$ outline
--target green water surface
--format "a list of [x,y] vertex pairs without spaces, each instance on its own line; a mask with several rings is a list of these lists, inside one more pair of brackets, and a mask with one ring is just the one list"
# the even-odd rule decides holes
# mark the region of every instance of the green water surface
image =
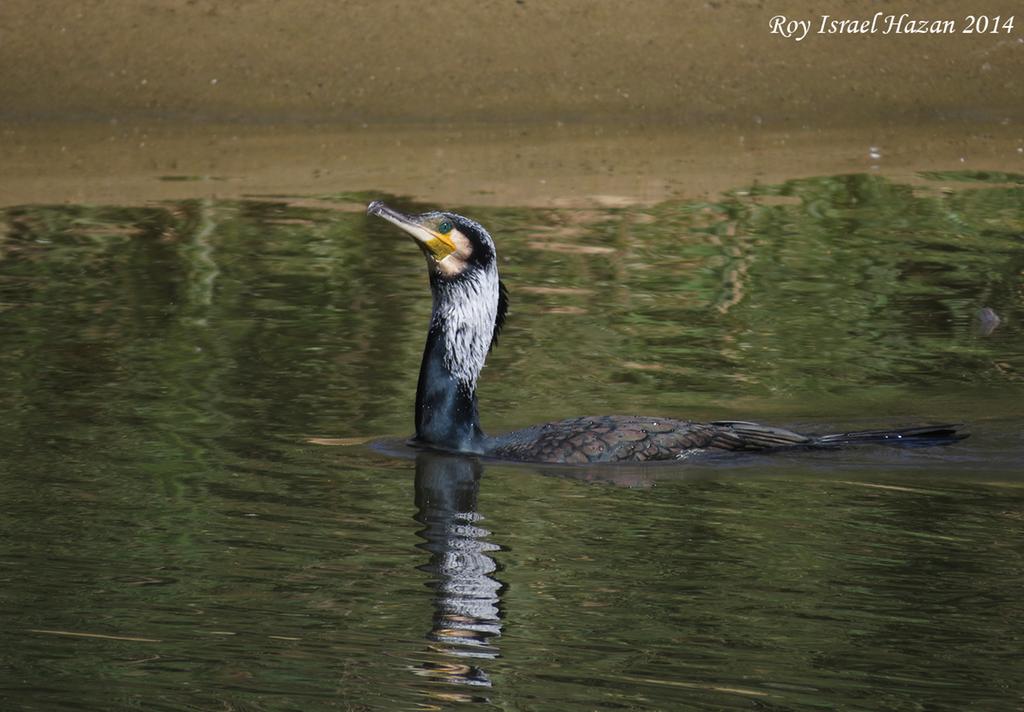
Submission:
[[617,412],[711,419],[755,419],[814,431],[927,422],[965,422],[973,437],[952,447],[919,450],[865,449],[738,458],[647,469],[541,469],[411,453],[399,444],[411,430],[412,404],[430,302],[422,255],[391,226],[363,215],[361,205],[379,197],[410,211],[429,207],[378,194],[116,206],[22,206],[0,214],[0,704],[16,710],[301,710],[449,709],[475,703],[511,710],[1011,710],[1024,703],[1024,176],[951,172],[923,175],[911,184],[865,175],[827,177],[737,190],[713,201],[588,210],[449,207],[484,222],[495,236],[513,311],[479,386],[484,427],[491,432],[574,415]]

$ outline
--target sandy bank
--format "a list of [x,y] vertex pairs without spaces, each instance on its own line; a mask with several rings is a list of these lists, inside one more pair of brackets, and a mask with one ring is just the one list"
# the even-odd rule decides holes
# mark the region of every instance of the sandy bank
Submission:
[[[0,120],[88,119],[274,122],[301,121],[357,124],[365,122],[551,122],[674,123],[828,127],[941,119],[1018,120],[1024,118],[1024,16],[1011,32],[964,34],[968,14],[1006,18],[1022,11],[1019,1],[984,0],[967,5],[949,0],[882,7],[868,0],[814,5],[792,0],[777,3],[573,0],[447,0],[441,4],[402,0],[330,2],[318,0],[5,0],[0,6],[0,64],[3,80]],[[958,30],[951,34],[887,34],[883,16],[871,34],[818,34],[823,17],[871,20],[878,11],[926,20],[951,19]],[[811,22],[812,31],[801,41],[770,32],[773,16]]]
[[[451,0],[445,3],[236,0],[53,0],[7,0],[0,5],[0,204],[74,201],[123,203],[159,199],[378,190],[446,203],[585,204],[711,194],[741,185],[807,175],[870,171],[902,176],[929,169],[1024,170],[1024,16],[1012,31],[980,34],[816,34],[823,16],[872,19],[880,7],[866,0],[843,3],[841,9],[790,1],[771,4],[644,0],[640,2],[501,0]],[[960,3],[938,0],[883,12],[913,11],[913,18],[952,19],[964,30],[967,12]],[[812,30],[802,41],[771,33],[772,16],[810,21]],[[970,7],[969,12],[1004,19],[1020,9],[1019,3],[991,0]]]

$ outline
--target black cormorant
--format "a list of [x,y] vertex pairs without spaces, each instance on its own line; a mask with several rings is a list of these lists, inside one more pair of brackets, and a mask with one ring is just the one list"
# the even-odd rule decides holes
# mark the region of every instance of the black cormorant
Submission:
[[619,463],[680,459],[702,451],[766,451],[796,448],[821,448],[864,443],[915,445],[946,444],[967,436],[958,433],[958,424],[813,435],[742,421],[695,422],[665,418],[630,416],[588,416],[543,424],[493,437],[485,435],[479,425],[476,387],[478,376],[504,322],[508,304],[507,292],[499,279],[494,241],[482,225],[458,214],[439,211],[407,216],[375,200],[366,211],[394,224],[413,237],[426,257],[433,307],[416,393],[414,444],[441,450],[477,454],[500,459],[549,463]]

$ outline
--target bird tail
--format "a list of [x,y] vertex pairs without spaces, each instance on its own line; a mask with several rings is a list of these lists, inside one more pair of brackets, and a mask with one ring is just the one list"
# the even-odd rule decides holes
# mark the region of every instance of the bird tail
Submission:
[[745,421],[717,421],[712,423],[717,429],[715,446],[730,450],[770,450],[790,448],[829,448],[849,445],[876,444],[904,447],[922,447],[951,444],[969,436],[959,431],[963,424],[951,424],[920,426],[884,430],[880,429],[816,435],[804,434],[789,430]]
[[714,446],[724,449],[738,451],[757,450],[769,450],[814,445],[814,436],[810,436],[785,429],[746,421],[715,421],[710,424],[716,428]]
[[969,437],[967,433],[959,432],[964,424],[943,424],[937,425],[918,426],[887,430],[873,430],[855,431],[812,436],[812,446],[825,447],[865,444],[880,444],[904,447],[924,447],[950,444]]

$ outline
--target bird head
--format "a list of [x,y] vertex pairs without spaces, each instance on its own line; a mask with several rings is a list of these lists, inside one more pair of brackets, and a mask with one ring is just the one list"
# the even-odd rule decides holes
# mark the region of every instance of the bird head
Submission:
[[471,276],[477,271],[494,269],[496,265],[495,245],[484,227],[475,221],[455,213],[438,211],[410,215],[399,212],[378,201],[373,201],[367,208],[368,214],[380,217],[395,225],[411,236],[424,254],[432,275],[443,281],[456,280]]
[[458,333],[458,325],[474,326],[480,334],[486,333],[483,353],[466,360],[478,363],[477,369],[482,368],[485,352],[495,345],[508,311],[508,293],[498,277],[495,245],[487,230],[478,222],[453,212],[435,211],[418,214],[404,214],[389,207],[380,201],[372,201],[367,208],[368,214],[380,217],[397,226],[412,237],[426,257],[431,285],[435,298],[435,317],[458,323],[453,333]]

